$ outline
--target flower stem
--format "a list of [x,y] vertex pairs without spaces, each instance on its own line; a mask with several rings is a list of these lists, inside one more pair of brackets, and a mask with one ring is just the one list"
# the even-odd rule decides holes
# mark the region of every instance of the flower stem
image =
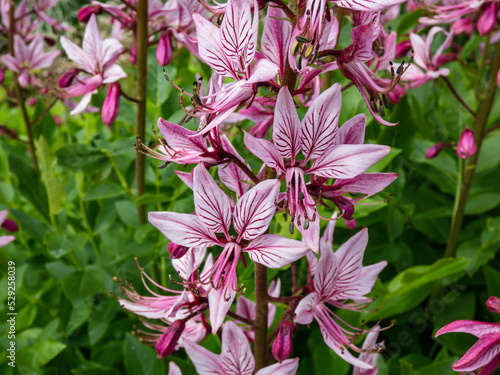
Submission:
[[[30,150],[31,157],[33,162],[34,168],[38,176],[40,176],[40,172],[37,158],[36,154],[36,150],[32,130],[32,124],[29,118],[26,107],[25,100],[22,94],[21,87],[18,80],[18,75],[16,72],[12,72],[13,74],[13,81],[15,89],[17,99],[17,103],[21,111],[22,118],[26,128]],[[14,41],[15,24],[14,13],[14,4],[13,0],[10,4],[9,15],[10,24],[9,26],[8,41],[9,54],[15,58]]]
[[[447,246],[443,258],[451,258],[455,256],[458,246],[459,238],[465,214],[465,210],[476,169],[480,153],[483,140],[486,134],[486,128],[497,88],[496,75],[500,67],[500,49],[497,49],[492,66],[487,88],[485,94],[485,98],[478,113],[475,128],[475,140],[477,147],[476,153],[471,156],[466,166],[462,168],[462,163],[459,165],[460,171],[452,219],[451,227]],[[433,300],[438,299],[442,289],[442,283],[438,281],[429,299],[428,306]]]
[[475,118],[478,116],[463,99],[455,89],[449,79],[445,76],[441,76],[441,77],[445,82],[453,94],[464,108]]
[[[144,140],[145,138],[146,107],[147,73],[147,55],[148,43],[147,39],[148,31],[147,27],[148,23],[148,0],[139,0],[137,6],[137,96],[137,115],[136,136]],[[137,198],[143,195],[145,190],[145,155],[136,150],[136,176]],[[146,221],[145,207],[142,203],[137,206],[138,215],[140,224],[144,224]]]
[[268,322],[268,305],[267,301],[268,297],[267,289],[268,285],[267,280],[267,267],[258,263],[255,263],[255,268],[254,272],[255,280],[255,296],[256,308],[255,331],[254,351],[255,363],[255,370],[256,372],[262,368],[267,366],[268,362],[267,337],[268,333],[267,320]]
[[476,153],[471,156],[467,164],[463,178],[460,182],[460,190],[455,199],[455,207],[453,215],[451,229],[448,243],[444,257],[454,257],[457,249],[459,236],[464,217],[466,204],[476,169],[490,113],[492,108],[495,95],[497,89],[496,74],[500,67],[500,48],[496,53],[490,77],[486,91],[486,95],[478,114],[475,129],[475,140],[477,147]]

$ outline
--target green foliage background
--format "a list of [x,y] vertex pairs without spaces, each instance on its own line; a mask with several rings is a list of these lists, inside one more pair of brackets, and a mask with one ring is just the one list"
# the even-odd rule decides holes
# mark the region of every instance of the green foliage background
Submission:
[[[16,262],[16,371],[8,366],[6,356],[0,356],[0,373],[5,374],[100,374],[158,375],[168,373],[168,361],[175,361],[187,375],[195,372],[182,349],[169,358],[158,360],[153,349],[144,345],[130,333],[135,325],[142,326],[136,316],[123,310],[109,292],[120,293],[113,278],[126,279],[139,291],[145,293],[134,257],[156,281],[176,289],[167,276],[175,273],[168,258],[167,241],[152,225],[138,225],[135,203],[145,203],[148,211],[169,210],[188,213],[193,211],[191,191],[174,175],[174,169],[191,170],[172,164],[159,171],[160,162],[148,158],[146,174],[147,193],[138,201],[134,198],[134,160],[135,106],[122,99],[118,118],[110,130],[103,125],[99,113],[70,117],[66,108],[59,104],[51,111],[62,118],[62,126],[57,126],[51,115],[45,116],[34,128],[42,174],[41,180],[37,178],[25,145],[5,138],[0,138],[0,209],[7,209],[20,228],[13,243],[0,249],[0,316],[7,317],[7,261]],[[484,303],[490,295],[500,296],[500,188],[500,131],[492,132],[485,141],[467,209],[456,259],[442,259],[448,236],[459,165],[453,149],[446,149],[435,159],[425,159],[426,148],[437,142],[456,142],[460,133],[473,119],[458,104],[442,81],[410,91],[400,104],[389,109],[388,119],[401,122],[395,127],[384,127],[372,120],[367,128],[367,142],[391,145],[392,153],[370,171],[398,172],[399,178],[383,192],[356,207],[357,228],[368,227],[370,238],[364,261],[368,265],[386,259],[389,265],[381,274],[372,294],[376,299],[372,309],[361,316],[347,311],[338,312],[346,322],[389,325],[395,319],[394,326],[382,333],[387,349],[379,360],[379,374],[426,375],[452,374],[451,364],[474,343],[474,338],[465,334],[449,334],[434,340],[433,335],[438,328],[456,319],[499,320],[486,310]],[[318,327],[314,322],[309,328],[300,325],[294,341],[294,356],[300,356],[299,374],[320,373],[342,375],[351,372],[350,366],[338,357],[324,344]],[[148,77],[148,143],[155,141],[151,128],[159,117],[178,123],[184,114],[179,108],[178,95],[165,80],[151,49]],[[207,78],[211,71],[183,50],[166,70],[181,87],[189,86],[198,71]],[[452,83],[474,109],[478,105],[474,92],[476,78],[472,72],[455,62],[448,65]],[[365,103],[354,87],[344,92],[340,124],[358,113],[368,113]],[[0,97],[0,122],[24,134],[20,112]],[[465,42],[460,59],[467,61],[479,59],[478,38]],[[253,268],[237,272],[249,295],[253,293]],[[410,29],[416,22],[415,14],[409,14],[392,26],[401,33]],[[337,247],[354,234],[339,222],[334,236]],[[270,277],[281,276],[284,291],[291,290],[291,271],[270,271]],[[0,347],[9,348],[8,325],[5,318],[0,323]],[[289,234],[283,215],[278,215],[274,223],[274,233]],[[438,280],[446,287],[439,299],[426,301]],[[497,95],[489,125],[500,123],[500,99]],[[45,103],[40,97],[35,107],[30,108],[32,119],[43,112]],[[134,70],[128,69],[129,80],[122,86],[127,93],[134,90]],[[219,337],[210,337],[205,344],[216,353],[220,352]],[[241,131],[235,127],[235,145],[238,150],[244,150]],[[92,99],[95,106],[102,105],[105,93],[101,92]],[[255,169],[260,163],[247,152],[241,151]],[[349,44],[348,30],[344,30],[339,44]],[[304,278],[307,266],[304,258],[299,267]],[[348,82],[337,72],[333,81]],[[333,210],[322,209],[321,216],[329,216]]]

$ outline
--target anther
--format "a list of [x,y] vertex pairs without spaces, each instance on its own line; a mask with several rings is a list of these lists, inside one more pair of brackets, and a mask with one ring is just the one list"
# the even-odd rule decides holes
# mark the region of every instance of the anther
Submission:
[[292,220],[289,225],[289,231],[292,236],[294,233],[294,224]]

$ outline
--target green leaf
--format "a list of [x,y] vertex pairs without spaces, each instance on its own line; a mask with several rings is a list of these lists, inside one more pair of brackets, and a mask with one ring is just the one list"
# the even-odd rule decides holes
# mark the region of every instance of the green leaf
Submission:
[[46,188],[38,177],[34,169],[16,157],[11,154],[9,156],[9,168],[16,176],[18,180],[18,188],[22,195],[26,197],[46,220],[49,221],[49,206]]
[[128,333],[127,334],[123,346],[126,372],[130,375],[161,375],[162,373],[161,362],[156,357],[155,351],[151,348],[146,346],[135,337]]
[[37,305],[31,304],[29,304],[25,306],[18,312],[18,314],[16,318],[16,328],[19,332],[20,331],[29,327],[32,325],[37,315]]
[[115,369],[107,367],[96,366],[94,367],[90,367],[82,369],[73,369],[71,372],[75,375],[120,375],[120,374],[117,369]]
[[117,211],[120,218],[124,223],[134,227],[138,227],[139,223],[136,206],[128,200],[124,200],[115,202],[115,206]]
[[41,135],[38,141],[37,154],[41,170],[41,178],[46,188],[48,195],[49,208],[52,215],[56,215],[65,207],[66,201],[66,194],[63,186],[56,177],[54,170],[57,160],[54,154],[49,147],[44,137]]
[[64,278],[61,282],[61,286],[64,293],[76,309],[78,307],[102,290],[108,278],[108,276],[105,271],[96,266],[88,266],[85,270],[73,273]]
[[472,215],[481,214],[490,210],[496,207],[500,204],[500,194],[492,193],[479,192],[475,194],[470,194],[469,198],[467,202],[465,213],[467,215]]
[[49,340],[37,341],[34,345],[25,348],[17,353],[16,360],[16,364],[20,373],[25,374],[31,373],[35,370],[37,370],[42,366],[46,364],[54,358],[66,348],[65,344],[58,342]]
[[94,173],[103,168],[106,164],[107,157],[103,152],[93,147],[83,144],[72,144],[63,147],[56,151],[58,165],[70,171],[76,172],[77,171],[82,171],[86,173]]
[[137,199],[137,203],[138,205],[143,204],[153,203],[164,202],[170,201],[171,197],[165,194],[156,194],[146,193]]
[[101,304],[97,305],[95,310],[98,312],[93,319],[90,320],[88,326],[88,332],[89,338],[91,345],[95,345],[98,341],[102,339],[107,332],[108,329],[111,322],[114,318],[119,310],[119,304],[113,299],[108,299],[104,298]]
[[104,183],[97,186],[92,187],[85,195],[82,199],[82,201],[88,201],[97,200],[108,199],[116,197],[125,193],[125,192],[122,186],[116,183]]
[[479,45],[483,42],[483,38],[479,35],[475,35],[473,38],[469,39],[468,40],[463,47],[460,54],[460,58],[461,60],[465,60],[474,52],[479,51]]
[[48,246],[48,251],[54,258],[58,259],[72,251],[79,250],[83,248],[89,237],[84,233],[71,234],[61,233],[48,232],[45,237],[44,241]]
[[41,243],[44,239],[44,237],[49,231],[49,227],[41,221],[38,220],[28,215],[21,211],[13,209],[10,209],[9,212],[12,213],[22,226],[23,231],[25,231],[31,235],[34,239]]
[[93,306],[92,301],[87,301],[73,308],[67,323],[66,331],[68,335],[71,335],[87,321],[91,315],[93,310]]
[[379,310],[367,316],[369,320],[382,319],[407,311],[416,306],[428,296],[432,290],[433,284],[439,280],[456,274],[464,270],[471,260],[461,258],[447,259],[441,259],[431,265],[423,266],[415,266],[408,269],[397,275],[387,286],[388,294],[384,296],[377,307]]
[[[158,107],[162,105],[168,98],[172,90],[171,84],[167,82],[164,76],[162,67],[157,63],[156,58],[152,63],[148,70],[147,83],[147,97],[152,103]],[[164,68],[171,79],[175,78],[176,70],[174,66],[168,66]]]

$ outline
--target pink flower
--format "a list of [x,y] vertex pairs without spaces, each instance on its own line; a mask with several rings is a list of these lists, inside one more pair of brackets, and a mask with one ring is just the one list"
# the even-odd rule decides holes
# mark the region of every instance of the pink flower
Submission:
[[[350,352],[346,350],[345,346],[357,352],[363,353],[362,349],[357,348],[353,343],[357,337],[365,332],[354,328],[341,321],[336,314],[331,311],[327,304],[337,307],[355,310],[371,301],[366,295],[371,291],[379,273],[386,266],[387,262],[383,261],[373,265],[362,267],[362,260],[368,240],[368,235],[366,227],[342,245],[334,253],[332,249],[334,221],[330,221],[321,240],[321,256],[315,268],[313,283],[313,291],[301,300],[296,310],[295,322],[301,324],[310,324],[314,318],[319,325],[326,344],[346,361],[362,369],[373,369],[372,365],[354,357]],[[354,302],[348,304],[349,299]]]
[[[497,368],[500,363],[500,323],[491,323],[467,320],[460,320],[451,323],[438,330],[435,336],[437,337],[443,334],[453,332],[460,332],[472,334],[480,339],[456,362],[451,366],[454,371],[467,372],[481,369],[479,375],[489,375]],[[499,304],[500,306],[500,299],[496,297],[490,297],[487,303],[490,310],[495,313],[500,313]]]
[[[214,333],[218,330],[239,289],[237,282],[236,268],[242,252],[246,252],[252,260],[272,268],[280,268],[293,262],[305,255],[308,250],[301,242],[270,234],[264,234],[270,223],[276,210],[275,203],[279,189],[279,182],[275,180],[267,180],[260,183],[242,196],[233,207],[233,202],[220,188],[205,168],[200,164],[193,170],[193,188],[195,207],[195,214],[181,214],[173,212],[149,212],[149,221],[155,226],[168,238],[177,244],[188,247],[203,247],[218,246],[223,247],[222,253],[217,257],[214,265],[200,280],[200,284],[212,286],[209,296],[210,319]],[[230,234],[231,222],[236,232],[236,236]]]
[[[443,55],[443,51],[449,47],[450,47],[453,40],[453,33],[445,31],[443,28],[436,26],[430,29],[430,30],[425,38],[413,33],[410,33],[410,39],[414,53],[414,61],[420,68],[412,64],[402,75],[402,80],[406,81],[410,81],[410,87],[418,87],[429,81],[437,79],[440,76],[447,76],[450,71],[446,68],[439,68],[446,61],[442,61],[444,56],[447,61],[447,56]],[[445,41],[440,45],[433,56],[431,56],[431,49],[435,35],[441,31],[446,37]],[[420,69],[421,68],[425,69],[425,73]]]
[[474,137],[474,133],[470,128],[466,128],[462,133],[459,141],[457,147],[457,152],[458,156],[462,159],[466,159],[470,156],[476,153],[477,148]]
[[[309,109],[301,123],[297,114],[294,101],[286,87],[280,90],[276,103],[273,130],[273,143],[263,139],[257,139],[246,133],[244,140],[249,150],[258,157],[268,166],[276,170],[279,175],[284,174],[286,182],[286,209],[292,218],[293,222],[305,237],[310,248],[317,252],[319,233],[319,220],[315,220],[316,203],[312,198],[306,185],[305,176],[309,174],[328,178],[353,178],[362,173],[373,164],[385,156],[389,151],[388,147],[379,145],[343,144],[339,141],[338,120],[341,104],[340,84],[335,84],[316,99]],[[303,160],[299,160],[298,156],[301,151],[304,156]],[[314,160],[311,166],[307,163]]]
[[353,10],[364,11],[375,11],[388,8],[405,2],[407,0],[329,0],[329,2],[333,3],[338,6],[341,7]]
[[102,117],[103,123],[109,127],[110,124],[115,121],[119,111],[119,104],[121,92],[120,86],[118,82],[114,82],[109,85],[106,97],[103,104],[102,111]]
[[376,375],[378,371],[376,365],[379,354],[384,348],[384,341],[377,343],[377,339],[380,331],[380,329],[377,325],[372,331],[368,333],[363,344],[364,352],[360,354],[359,359],[360,360],[374,367],[371,369],[361,369],[355,366],[353,370],[353,375]]
[[[254,374],[255,362],[248,340],[238,326],[233,321],[228,321],[223,325],[221,354],[217,355],[211,352],[199,345],[186,341],[185,346],[186,351],[189,357],[195,366],[199,375],[209,375],[213,374],[226,375],[234,374],[249,375]],[[258,371],[255,375],[269,375],[273,374],[288,375],[292,375],[296,373],[298,366],[298,358],[286,360],[279,364],[275,364],[264,368]]]
[[440,142],[430,147],[426,152],[425,156],[429,159],[437,157],[441,151],[445,146],[444,144]]
[[102,40],[94,14],[92,14],[85,30],[85,34],[83,40],[83,49],[65,37],[61,35],[61,43],[69,58],[77,63],[79,68],[88,74],[83,77],[78,79],[78,82],[66,88],[65,94],[69,97],[84,95],[77,107],[71,111],[70,115],[74,115],[83,112],[90,102],[92,94],[97,92],[95,90],[104,84],[112,83],[127,76],[121,67],[114,63],[124,50],[123,45],[117,40],[113,38]]
[[[5,236],[0,236],[0,247],[4,246],[15,240],[15,236],[9,235]],[[8,212],[7,210],[2,210],[4,211],[0,211],[0,226],[4,226],[8,220],[7,218]],[[12,231],[10,230],[6,229],[10,232]]]
[[14,34],[14,56],[8,55],[3,55],[1,60],[9,69],[18,73],[19,74],[18,79],[22,87],[26,87],[33,79],[31,73],[36,70],[41,69],[45,69],[51,66],[60,52],[58,51],[54,51],[46,53],[44,51],[44,39],[42,35],[36,35],[28,46],[20,36]]

